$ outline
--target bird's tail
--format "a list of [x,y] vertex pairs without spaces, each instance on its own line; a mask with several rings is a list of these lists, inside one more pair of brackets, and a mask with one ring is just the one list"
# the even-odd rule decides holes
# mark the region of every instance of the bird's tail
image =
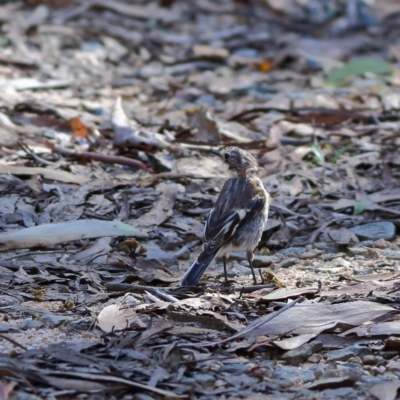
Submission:
[[214,258],[218,251],[218,249],[211,251],[205,247],[196,260],[187,271],[181,279],[178,286],[196,286],[200,280],[203,274],[207,268]]

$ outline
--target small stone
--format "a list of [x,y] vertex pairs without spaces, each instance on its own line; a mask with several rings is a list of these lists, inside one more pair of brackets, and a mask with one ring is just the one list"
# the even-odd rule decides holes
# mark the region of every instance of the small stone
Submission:
[[193,55],[199,57],[207,58],[210,59],[214,59],[223,60],[229,56],[229,51],[224,48],[216,48],[205,45],[195,45],[192,49],[193,51]]
[[[372,377],[369,373],[367,374],[363,373],[361,377],[360,375],[360,382],[362,382],[368,385],[373,385],[378,383],[382,383],[382,382],[381,378],[377,378],[373,376]],[[365,369],[364,370],[365,372]]]
[[363,239],[380,240],[378,239],[390,240],[394,239],[396,231],[396,227],[393,223],[386,221],[377,222],[360,225],[355,226],[349,229],[352,232],[356,234],[359,238]]
[[398,110],[400,107],[400,95],[397,93],[389,93],[382,96],[382,100],[383,106],[385,111]]
[[391,372],[388,372],[388,371],[384,373],[382,377],[383,378],[387,380],[393,381],[398,380],[398,376]]
[[231,385],[236,384],[241,387],[252,387],[258,383],[258,378],[256,377],[250,376],[246,374],[241,374],[243,375],[225,375],[224,378],[228,383],[233,384]]
[[44,325],[45,324],[41,321],[37,320],[27,319],[18,327],[23,330],[36,329],[42,328]]
[[[390,351],[390,350],[394,351],[398,351],[400,348],[400,338],[396,336],[391,336],[385,340],[385,347],[386,351]],[[381,354],[382,356],[384,355],[382,354]]]
[[371,274],[375,271],[374,270],[373,268],[363,268],[357,269],[359,268],[354,268],[353,270],[353,274],[356,275]]
[[17,298],[11,296],[5,295],[1,296],[0,297],[0,308],[4,307],[8,307],[16,305],[20,302],[19,301]]
[[215,382],[214,386],[217,390],[217,388],[222,388],[227,386],[227,382],[221,379],[220,379]]
[[382,356],[372,355],[367,355],[362,358],[362,360],[363,364],[368,365],[375,365],[382,361],[383,359],[383,357]]
[[[331,389],[327,389],[323,391],[324,400],[325,399],[348,399],[346,398],[353,399],[360,398],[355,389],[351,387],[339,387],[341,388]],[[351,384],[351,381],[348,383]],[[346,384],[346,380],[344,383]]]
[[310,77],[310,81],[309,83],[312,88],[319,88],[324,87],[324,83],[322,78],[323,77],[314,75],[315,76]]
[[289,256],[298,256],[301,254],[305,253],[306,249],[303,247],[290,247],[288,248],[279,250],[277,253],[279,254],[283,254]]
[[312,354],[307,360],[307,362],[314,363],[318,363],[322,361],[323,360],[323,356],[321,354],[315,353],[317,354]]
[[362,256],[368,254],[369,250],[365,248],[361,247],[350,247],[347,249],[350,254],[350,255],[355,256]]
[[291,350],[284,354],[281,358],[289,364],[296,366],[305,361],[309,356],[318,351],[322,349],[323,343],[319,341],[314,341],[310,343],[306,343],[299,347],[295,349]]
[[318,249],[321,250],[326,253],[337,253],[338,251],[338,247],[337,245],[333,243],[318,242],[313,244],[313,246]]
[[352,357],[357,356],[361,357],[365,355],[371,354],[371,350],[369,348],[361,346],[353,345],[355,346],[350,346],[343,349],[333,350],[325,354],[325,357],[326,361],[346,361],[350,359]]
[[34,321],[43,323],[46,328],[52,329],[68,321],[68,317],[65,315],[59,315],[51,313],[46,313],[42,314],[39,321]]
[[355,357],[352,357],[347,360],[349,364],[350,363],[361,364],[362,362],[361,358],[357,356],[353,356]]
[[244,374],[249,370],[249,366],[245,364],[239,363],[226,363],[228,364],[224,364],[219,368],[218,372],[220,373],[239,374]]
[[253,58],[257,56],[257,52],[255,49],[251,48],[238,48],[240,49],[236,49],[233,53],[235,56],[239,56],[244,57]]
[[176,253],[176,257],[180,260],[189,260],[190,258],[191,253],[189,249],[185,249],[181,251]]
[[390,350],[388,351],[380,351],[380,357],[381,355],[384,359],[389,360],[399,355],[397,350]]
[[313,134],[314,134],[314,129],[311,125],[307,124],[300,123],[296,124],[293,124],[293,133],[302,136],[309,136]]
[[352,263],[346,260],[341,257],[338,257],[331,263],[336,267],[350,268]]
[[0,121],[0,144],[1,146],[10,147],[15,146],[16,138],[17,135],[14,126],[10,120],[11,125],[7,124],[9,123],[4,123],[4,121]]
[[12,325],[7,323],[1,323],[0,326],[0,333],[16,333],[19,331],[20,327],[21,326],[16,325]]
[[209,374],[203,374],[199,373],[201,374],[197,374],[192,377],[183,377],[181,380],[182,383],[193,384],[195,384],[203,388],[203,389],[208,388],[208,389],[212,388],[215,381],[215,377]]
[[336,268],[330,267],[326,268],[315,268],[315,272],[322,272],[332,274],[336,274],[348,272],[345,268],[339,267]]
[[256,255],[253,260],[253,265],[255,268],[259,268],[266,267],[270,266],[278,261],[278,258],[273,256],[266,256]]
[[[239,264],[235,264],[235,266],[228,271],[228,276],[234,277],[235,276],[250,275],[251,273],[251,269],[250,271],[249,265],[247,261],[244,261]],[[224,271],[222,265],[220,271]]]
[[313,259],[318,257],[321,253],[321,251],[317,249],[313,249],[315,250],[308,251],[301,254],[300,253],[300,258],[303,259]]
[[174,253],[165,251],[153,243],[146,244],[147,251],[146,256],[147,259],[151,261],[157,261],[162,264],[168,266],[176,265],[177,263],[177,259]]
[[335,259],[341,257],[341,258],[346,256],[346,254],[344,253],[326,253],[322,255],[319,257],[325,261],[330,261]]
[[298,259],[292,258],[287,258],[276,265],[276,269],[283,268],[287,268],[298,263],[299,261]]
[[311,371],[307,369],[303,369],[291,366],[279,366],[276,367],[272,376],[272,380],[278,380],[279,386],[282,388],[291,387],[295,385],[297,386],[303,382],[305,383],[315,381],[315,375]]
[[359,356],[362,360],[363,357],[368,355],[372,353],[372,350],[368,347],[355,345],[350,347],[355,347],[358,358]]
[[400,360],[396,359],[397,360],[391,360],[387,363],[386,368],[387,371],[392,372],[399,372],[400,370]]
[[153,61],[155,62],[146,63],[144,67],[140,70],[140,76],[144,78],[148,78],[152,76],[157,76],[162,75],[164,71],[164,67],[163,64],[157,61]]
[[390,242],[383,240],[385,239],[380,239],[373,242],[373,247],[382,249],[389,248],[390,248],[391,245]]
[[380,367],[374,366],[373,366],[370,371],[370,373],[372,376],[376,376],[384,374],[386,371],[385,367],[383,366],[378,366]]
[[[318,379],[322,377],[324,375],[325,371],[325,366],[320,364],[318,365],[313,366],[309,369],[314,373],[316,379]],[[314,356],[318,356],[321,354],[316,354],[318,353],[314,354],[310,357]],[[322,360],[322,355],[321,358]]]
[[382,255],[390,259],[400,260],[400,251],[388,250],[384,251],[383,250]]

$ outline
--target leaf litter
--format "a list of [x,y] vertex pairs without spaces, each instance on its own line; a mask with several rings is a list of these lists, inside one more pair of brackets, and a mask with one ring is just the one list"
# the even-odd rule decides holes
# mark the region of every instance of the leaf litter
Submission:
[[[398,135],[400,102],[398,71],[399,59],[397,21],[400,9],[397,3],[313,1],[204,2],[162,1],[157,2],[99,1],[26,1],[1,4],[0,71],[0,240],[0,398],[14,399],[59,397],[140,399],[153,398],[247,398],[261,395],[281,399],[305,398],[359,398],[395,399],[399,385],[398,276],[400,272]],[[229,173],[210,152],[229,145],[237,145],[253,153],[260,165],[260,177],[273,198],[269,220],[253,261],[264,283],[254,287],[244,253],[232,253],[228,269],[229,286],[223,285],[222,263],[213,262],[197,288],[180,288],[175,285],[200,251],[204,221]]]

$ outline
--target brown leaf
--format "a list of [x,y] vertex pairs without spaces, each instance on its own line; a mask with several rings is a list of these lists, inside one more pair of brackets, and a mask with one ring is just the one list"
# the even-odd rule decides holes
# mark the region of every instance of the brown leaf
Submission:
[[348,245],[356,243],[360,242],[359,241],[356,235],[349,230],[343,227],[339,229],[328,229],[324,231],[320,237],[323,241],[328,242],[334,242],[335,244],[342,245]]
[[319,333],[312,333],[310,334],[306,334],[295,336],[287,339],[272,341],[275,345],[283,350],[290,350],[295,349],[308,342],[312,339],[316,337]]
[[388,322],[384,322],[375,324],[371,324],[358,327],[349,330],[341,334],[341,336],[345,336],[355,334],[360,337],[364,337],[365,336],[369,337],[378,336],[383,336],[400,335],[400,321],[392,321]]
[[375,303],[362,301],[336,304],[300,304],[290,309],[274,318],[273,323],[264,325],[256,329],[252,332],[252,336],[263,335],[280,335],[288,333],[299,334],[303,334],[319,332],[332,328],[341,323],[357,326],[365,322],[386,314],[394,310],[393,308]]
[[0,174],[12,174],[18,176],[29,176],[42,175],[46,179],[58,181],[68,183],[73,183],[82,185],[90,180],[89,178],[82,176],[73,174],[69,172],[61,170],[56,170],[51,168],[31,167],[23,167],[0,164]]
[[110,305],[102,309],[97,318],[99,326],[104,332],[111,332],[114,330],[132,329],[136,329],[145,328],[146,324],[142,321],[139,315],[133,310],[124,306],[119,303]]
[[0,383],[0,400],[9,400],[9,396],[10,394],[18,384],[17,382],[13,381],[6,383]]
[[186,114],[188,118],[188,123],[192,132],[196,136],[196,140],[203,142],[220,143],[220,131],[217,123],[212,117],[208,109],[204,106],[200,106],[189,110],[186,110]]
[[141,348],[151,337],[172,327],[173,327],[174,323],[171,321],[165,321],[160,323],[159,323],[147,329],[146,331],[142,332],[139,338],[135,344],[135,348],[136,350]]
[[81,139],[89,140],[89,137],[87,129],[79,117],[74,117],[69,120],[73,134],[72,132],[72,139],[80,138]]
[[[197,322],[216,329],[236,332],[243,329],[243,325],[237,322],[230,321],[226,316],[212,310],[216,308],[216,305],[212,302],[203,297],[200,298],[191,298],[172,303],[167,310],[168,316],[175,321],[186,322]],[[218,308],[220,308],[221,304],[220,302]]]
[[152,209],[147,213],[143,215],[136,220],[138,226],[147,227],[155,225],[160,225],[170,217],[173,215],[173,207],[175,203],[175,199],[179,189],[178,185],[173,183],[162,183],[158,185],[156,190],[160,192],[159,197],[153,205]]
[[300,178],[295,178],[290,188],[290,195],[294,197],[301,193],[303,190],[303,186],[302,182]]

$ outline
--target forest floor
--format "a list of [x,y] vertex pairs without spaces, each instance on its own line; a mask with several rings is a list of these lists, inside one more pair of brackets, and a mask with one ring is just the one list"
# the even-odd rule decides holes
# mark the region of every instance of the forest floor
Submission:
[[[400,268],[400,155],[400,63],[399,6],[397,1],[378,2],[317,0],[190,1],[28,0],[0,4],[0,400],[197,398],[202,399],[395,399],[400,385],[400,317],[398,300]],[[269,218],[254,259],[259,284],[255,285],[244,253],[231,254],[229,265],[229,285],[225,284],[220,260],[210,265],[197,288],[177,288],[179,279],[200,252],[204,222],[230,172],[210,151],[236,145],[251,152],[260,164],[259,175],[272,198]]]

